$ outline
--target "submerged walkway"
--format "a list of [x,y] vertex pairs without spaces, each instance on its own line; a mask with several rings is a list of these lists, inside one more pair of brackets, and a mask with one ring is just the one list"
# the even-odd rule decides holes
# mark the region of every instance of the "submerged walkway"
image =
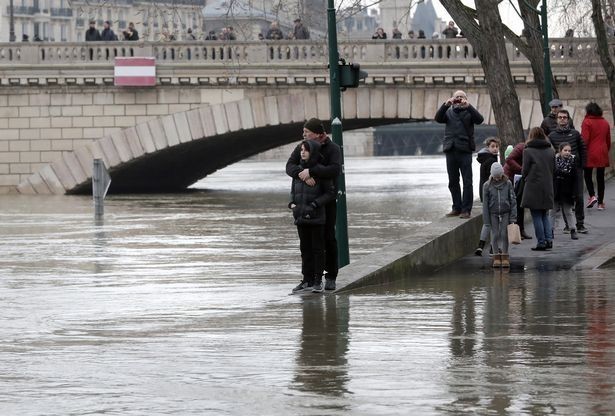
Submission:
[[[428,225],[418,232],[354,262],[340,270],[337,282],[337,293],[371,285],[377,285],[406,278],[417,273],[433,272],[439,268],[459,261],[459,267],[480,269],[491,268],[492,259],[487,253],[482,256],[474,255],[482,224],[481,205],[477,201],[473,210],[473,217],[469,220],[442,217],[442,221]],[[606,182],[605,199],[606,210],[598,211],[596,207],[585,210],[585,224],[589,231],[587,234],[579,234],[579,240],[572,240],[569,234],[563,233],[564,223],[560,217],[554,233],[554,246],[552,250],[539,252],[531,250],[536,244],[530,212],[526,211],[526,231],[534,237],[530,240],[523,240],[520,245],[511,245],[509,250],[511,262],[510,272],[521,272],[526,269],[553,270],[576,268],[587,269],[598,267],[615,257],[615,179]]]

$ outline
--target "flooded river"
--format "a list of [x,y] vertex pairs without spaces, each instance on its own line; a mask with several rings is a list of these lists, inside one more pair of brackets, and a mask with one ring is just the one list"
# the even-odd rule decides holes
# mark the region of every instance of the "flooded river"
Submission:
[[[198,183],[193,191],[178,195],[110,196],[106,202],[104,224],[94,225],[91,197],[0,197],[0,415],[254,415],[559,414],[612,414],[615,407],[615,282],[608,271],[521,271],[504,277],[461,262],[434,275],[414,276],[395,284],[344,295],[289,296],[289,291],[300,280],[298,238],[286,205],[291,182],[284,174],[284,161],[238,163]],[[347,158],[347,178],[351,261],[436,220],[450,209],[444,159],[439,157]]]

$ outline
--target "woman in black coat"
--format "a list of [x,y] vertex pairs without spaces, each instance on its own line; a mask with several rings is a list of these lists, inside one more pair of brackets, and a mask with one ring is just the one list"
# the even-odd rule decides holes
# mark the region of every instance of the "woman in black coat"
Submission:
[[548,212],[554,205],[554,196],[553,179],[555,163],[555,153],[549,141],[541,128],[535,127],[530,130],[527,142],[523,154],[522,177],[524,181],[524,186],[521,206],[529,208],[531,213],[538,243],[532,250],[543,251],[552,248],[553,232]]

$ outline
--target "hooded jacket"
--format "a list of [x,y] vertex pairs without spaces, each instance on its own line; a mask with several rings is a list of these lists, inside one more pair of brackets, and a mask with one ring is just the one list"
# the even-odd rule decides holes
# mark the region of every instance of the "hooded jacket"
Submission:
[[[320,153],[322,157],[317,163],[309,168],[310,176],[316,179],[327,179],[332,180],[337,192],[337,179],[341,172],[341,148],[328,137],[320,146]],[[300,164],[301,159],[300,154],[301,144],[294,149],[287,162],[286,167],[286,172],[288,176],[297,179],[299,174],[303,169]]]
[[484,202],[483,205],[483,217],[485,224],[490,225],[490,216],[492,215],[509,214],[509,223],[514,223],[517,218],[517,205],[512,183],[504,174],[501,180],[496,180],[491,178],[484,184],[483,191]]
[[[332,179],[316,179],[316,186],[309,186],[299,178],[293,178],[291,186],[291,190],[289,207],[294,203],[293,214],[296,225],[324,225],[326,221],[325,205],[336,198],[336,190]],[[320,153],[320,144],[315,141],[307,140],[301,143],[306,143],[309,147],[310,155],[307,161],[301,160],[300,165],[302,169],[309,168],[316,166],[322,157]]]
[[489,178],[491,165],[497,161],[497,155],[492,154],[487,147],[485,147],[477,153],[477,160],[480,164],[479,196],[482,203],[483,200],[483,186]]
[[514,174],[521,174],[522,170],[523,155],[523,151],[525,148],[525,143],[521,142],[514,146],[513,150],[506,159],[504,165],[504,171],[505,175],[510,179],[508,180],[514,181]]
[[483,123],[484,117],[471,105],[464,107],[453,105],[448,106],[444,102],[435,115],[435,121],[442,124],[446,124],[443,142],[443,151],[446,153],[454,150],[466,153],[471,153],[475,150],[474,131],[474,125]]

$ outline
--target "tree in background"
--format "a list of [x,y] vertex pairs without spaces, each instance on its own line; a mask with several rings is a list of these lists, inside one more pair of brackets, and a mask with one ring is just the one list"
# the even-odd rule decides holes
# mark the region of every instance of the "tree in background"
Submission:
[[611,104],[611,108],[615,113],[615,67],[609,53],[609,48],[607,34],[602,12],[602,5],[600,0],[591,0],[592,9],[592,13],[591,15],[595,30],[597,41],[597,48],[601,63],[604,70],[605,71],[608,84]]

